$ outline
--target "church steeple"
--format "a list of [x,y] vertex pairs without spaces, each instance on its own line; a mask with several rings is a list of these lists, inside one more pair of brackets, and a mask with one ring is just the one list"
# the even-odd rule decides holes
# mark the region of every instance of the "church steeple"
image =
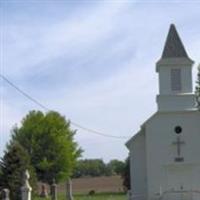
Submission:
[[188,58],[188,56],[183,44],[179,36],[175,26],[174,24],[171,24],[168,35],[166,41],[164,49],[162,55],[162,59],[167,58],[180,58],[180,57],[184,58]]
[[174,24],[171,24],[167,37],[161,59],[157,62],[156,69],[159,75],[159,95],[157,96],[158,110],[161,111],[177,111],[190,110],[195,108],[195,100],[193,92],[192,81],[192,66],[194,62],[190,59],[179,36]]

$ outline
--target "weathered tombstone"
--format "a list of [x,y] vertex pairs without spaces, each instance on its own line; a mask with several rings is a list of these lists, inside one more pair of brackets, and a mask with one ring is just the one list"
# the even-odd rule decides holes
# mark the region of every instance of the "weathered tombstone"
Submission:
[[55,183],[55,179],[54,179],[52,184],[51,187],[51,199],[53,200],[57,200],[57,184]]
[[72,183],[70,179],[68,179],[66,185],[66,196],[67,200],[73,200],[72,189]]
[[10,193],[9,189],[3,189],[1,194],[2,200],[10,200],[9,195]]
[[46,188],[45,184],[42,184],[41,189],[40,197],[45,198],[49,197],[48,196],[47,188]]
[[31,195],[32,189],[29,183],[30,175],[27,169],[24,173],[22,178],[23,182],[23,186],[21,188],[21,194],[22,200],[31,200]]

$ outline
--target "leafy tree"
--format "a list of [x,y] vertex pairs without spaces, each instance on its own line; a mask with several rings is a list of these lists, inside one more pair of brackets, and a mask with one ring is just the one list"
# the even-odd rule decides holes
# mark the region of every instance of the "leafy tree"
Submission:
[[122,175],[124,172],[125,167],[125,163],[122,161],[121,161],[114,159],[115,160],[111,160],[108,164],[107,167],[111,169],[113,174]]
[[106,165],[102,159],[86,159],[84,160],[80,160],[78,161],[74,171],[73,177],[79,178],[77,177],[92,176],[90,177],[103,176],[120,175],[124,174],[125,166],[125,162],[117,160],[112,160],[107,164]]
[[22,174],[26,171],[24,170],[28,169],[31,175],[31,177],[30,182],[33,189],[37,188],[36,187],[36,176],[32,166],[30,164],[30,160],[28,154],[24,149],[19,143],[13,143],[8,146],[3,158],[1,159],[0,164],[0,168],[2,173],[1,176],[1,187],[3,188],[7,188],[10,190],[11,194],[11,199],[16,200],[21,200],[21,194],[20,189],[22,185]]
[[31,163],[35,169],[39,180],[50,184],[54,178],[58,182],[64,180],[71,175],[74,166],[77,158],[81,155],[81,150],[78,145],[74,140],[74,136],[76,132],[70,129],[70,122],[66,121],[65,117],[56,112],[52,111],[48,112],[45,114],[39,111],[30,111],[25,117],[22,121],[21,126],[13,128],[12,140],[17,141],[26,149],[29,154],[31,159]]
[[130,157],[128,157],[125,162],[125,169],[123,175],[122,173],[123,183],[125,190],[130,190],[131,186],[130,185]]
[[95,177],[99,176],[110,175],[107,168],[106,164],[100,159],[86,159],[84,160],[79,160],[77,163],[76,167],[74,171],[73,177],[77,178],[82,177],[88,176]]
[[196,90],[195,91],[196,97],[197,107],[199,111],[200,109],[200,65],[199,63],[198,70],[197,78],[196,85]]

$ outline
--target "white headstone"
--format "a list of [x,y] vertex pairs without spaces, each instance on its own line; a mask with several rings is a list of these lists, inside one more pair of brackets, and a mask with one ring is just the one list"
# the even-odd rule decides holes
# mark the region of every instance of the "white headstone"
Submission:
[[3,189],[2,192],[2,200],[10,200],[9,196],[10,192],[9,189]]
[[70,179],[68,179],[66,185],[66,194],[67,200],[73,200],[72,189],[72,183]]
[[30,175],[28,171],[29,170],[26,170],[23,175],[23,186],[21,188],[22,200],[31,200],[31,195],[32,189],[29,183]]

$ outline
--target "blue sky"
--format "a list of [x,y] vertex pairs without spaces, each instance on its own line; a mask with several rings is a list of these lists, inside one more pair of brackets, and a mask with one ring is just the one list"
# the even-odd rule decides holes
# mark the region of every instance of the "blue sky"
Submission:
[[[21,88],[49,108],[58,111],[70,119],[82,125],[110,135],[129,137],[136,133],[143,121],[156,111],[156,104],[155,97],[158,92],[157,75],[155,71],[155,62],[160,58],[170,23],[175,23],[184,44],[191,58],[198,63],[200,59],[199,49],[200,45],[200,28],[199,24],[200,18],[200,0],[186,1],[155,1],[151,0],[125,1],[116,0],[98,1],[74,1],[34,0],[28,1],[0,0],[1,21],[0,25],[1,41],[1,72]],[[10,137],[10,130],[14,124],[20,125],[21,118],[26,115],[29,110],[40,108],[18,93],[0,79],[1,110],[0,131],[0,155]],[[101,137],[79,129],[75,138],[85,151],[83,156],[89,158],[101,158],[107,161],[114,158],[125,159],[129,153],[124,145],[127,139],[121,140]]]

